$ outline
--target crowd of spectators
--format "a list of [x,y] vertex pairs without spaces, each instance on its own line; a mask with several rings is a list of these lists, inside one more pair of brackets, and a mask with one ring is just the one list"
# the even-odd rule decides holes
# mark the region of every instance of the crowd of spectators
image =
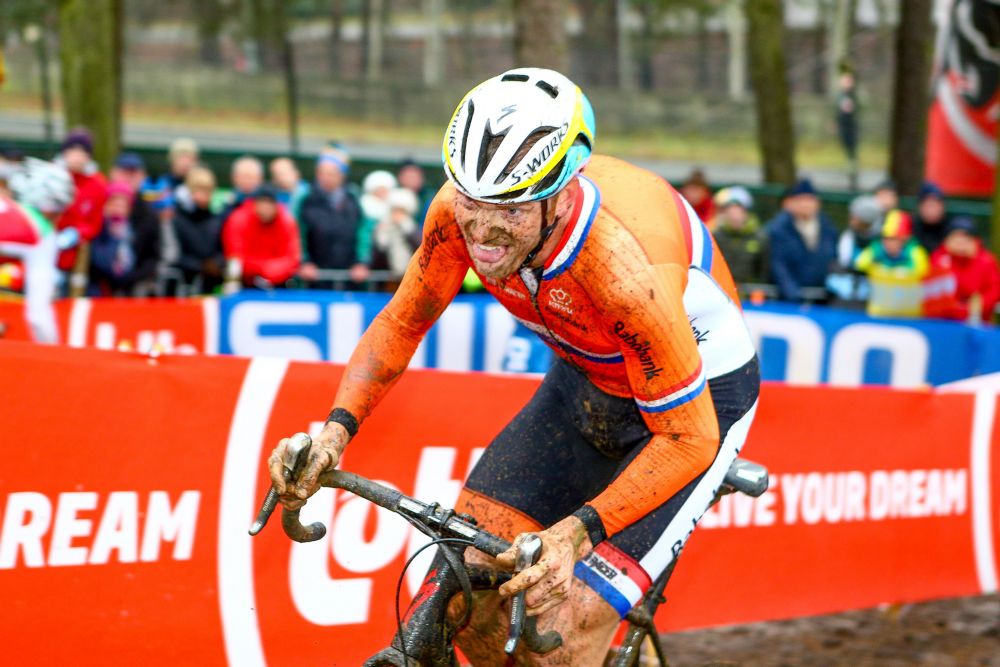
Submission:
[[[380,285],[390,288],[399,279],[420,241],[423,219],[434,193],[425,186],[422,168],[411,160],[402,161],[396,174],[380,170],[367,175],[359,189],[350,179],[351,156],[342,146],[331,142],[318,154],[311,181],[302,176],[294,159],[279,156],[266,165],[251,155],[235,158],[229,169],[230,190],[220,190],[216,174],[200,161],[200,148],[194,140],[180,137],[169,145],[165,174],[150,175],[141,156],[129,151],[118,156],[107,175],[101,173],[94,159],[91,133],[81,128],[67,133],[53,162],[71,175],[75,191],[72,202],[54,221],[60,232],[58,267],[63,273],[61,292],[103,296],[226,293],[242,287],[277,288],[291,286],[309,288],[360,287],[377,271]],[[9,150],[3,158],[6,172],[14,172],[23,156]]]
[[[175,139],[168,148],[166,173],[151,176],[140,154],[121,153],[105,177],[94,162],[92,137],[84,128],[68,132],[54,161],[73,179],[73,200],[55,219],[63,293],[98,295],[205,294],[248,287],[363,288],[375,284],[393,290],[420,242],[423,221],[435,191],[426,185],[422,168],[411,160],[402,161],[395,173],[374,170],[358,184],[351,181],[351,156],[340,144],[330,143],[321,150],[307,179],[291,157],[278,157],[266,165],[249,154],[233,160],[229,172],[230,190],[221,190],[216,174],[201,162],[198,143],[188,138]],[[803,178],[784,191],[778,213],[765,222],[756,214],[754,197],[738,184],[713,192],[703,171],[695,170],[678,188],[712,232],[737,281],[753,299],[759,294],[785,301],[831,303],[865,308],[875,316],[912,316],[921,315],[989,321],[1000,298],[1000,270],[994,257],[983,245],[971,218],[948,216],[944,193],[933,183],[923,184],[913,211],[903,211],[895,185],[888,180],[850,202],[846,228],[838,231],[809,178]],[[10,154],[5,171],[10,173],[22,156]]]
[[763,225],[755,214],[753,196],[741,186],[723,187],[712,196],[703,173],[697,169],[679,188],[709,226],[738,283],[751,298],[765,290],[780,301],[825,303],[866,309],[870,315],[898,317],[927,316],[990,322],[1000,297],[1000,268],[994,255],[981,242],[975,221],[966,216],[948,216],[945,195],[937,185],[927,181],[921,186],[914,211],[902,211],[896,186],[890,179],[850,201],[847,226],[840,232],[824,209],[811,180],[802,178],[783,192],[779,212]]

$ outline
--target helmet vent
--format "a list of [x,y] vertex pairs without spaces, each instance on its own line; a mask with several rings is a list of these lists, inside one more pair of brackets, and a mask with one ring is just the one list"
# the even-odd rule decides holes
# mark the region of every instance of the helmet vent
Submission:
[[470,128],[474,112],[474,103],[470,98],[468,105],[467,115],[463,135],[461,149],[461,164],[465,164],[468,140]]
[[510,81],[521,82],[526,82],[529,80],[529,76],[522,74],[505,74],[501,79],[502,82]]
[[544,91],[554,99],[558,97],[559,92],[557,88],[546,82],[539,80],[535,85],[540,89]]
[[498,134],[494,134],[491,128],[491,124],[487,121],[482,140],[477,167],[477,180],[481,179],[486,169],[509,130],[509,128]]

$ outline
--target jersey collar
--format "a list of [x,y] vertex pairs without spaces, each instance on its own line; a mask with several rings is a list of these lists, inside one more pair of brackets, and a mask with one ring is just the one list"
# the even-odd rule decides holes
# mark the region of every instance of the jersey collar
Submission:
[[554,278],[570,267],[578,254],[600,207],[600,193],[595,184],[585,177],[579,176],[580,187],[568,225],[552,254],[543,267],[542,279],[546,280]]

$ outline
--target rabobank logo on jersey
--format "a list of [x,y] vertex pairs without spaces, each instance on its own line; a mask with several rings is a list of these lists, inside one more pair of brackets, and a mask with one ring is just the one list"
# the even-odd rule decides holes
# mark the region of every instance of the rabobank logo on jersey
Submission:
[[[876,384],[906,387],[941,384],[1000,369],[1000,332],[990,327],[972,327],[956,322],[921,320],[878,320],[856,312],[819,307],[777,304],[760,307],[746,306],[744,316],[761,359],[763,379],[804,385],[823,383],[845,386]],[[262,355],[345,363],[368,324],[388,301],[389,294],[285,291],[272,293],[246,292],[220,300],[219,352],[247,356]],[[516,332],[514,319],[488,295],[459,295],[418,348],[411,366],[454,370],[517,371],[545,369],[549,352],[545,346],[523,343],[517,337],[535,336],[521,327]],[[523,358],[530,348],[531,360]]]

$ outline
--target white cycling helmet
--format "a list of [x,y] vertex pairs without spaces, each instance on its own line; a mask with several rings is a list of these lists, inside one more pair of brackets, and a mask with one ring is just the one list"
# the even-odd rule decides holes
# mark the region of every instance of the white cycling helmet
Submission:
[[28,157],[24,162],[10,177],[8,184],[15,200],[45,213],[59,213],[69,206],[74,199],[76,189],[71,175],[65,168],[54,163],[34,158]]
[[517,68],[485,81],[468,93],[458,106],[448,126],[443,143],[443,160],[447,177],[467,196],[480,201],[514,203],[542,200],[560,191],[585,165],[591,156],[596,127],[593,109],[580,88],[565,76],[552,70],[536,68]]

